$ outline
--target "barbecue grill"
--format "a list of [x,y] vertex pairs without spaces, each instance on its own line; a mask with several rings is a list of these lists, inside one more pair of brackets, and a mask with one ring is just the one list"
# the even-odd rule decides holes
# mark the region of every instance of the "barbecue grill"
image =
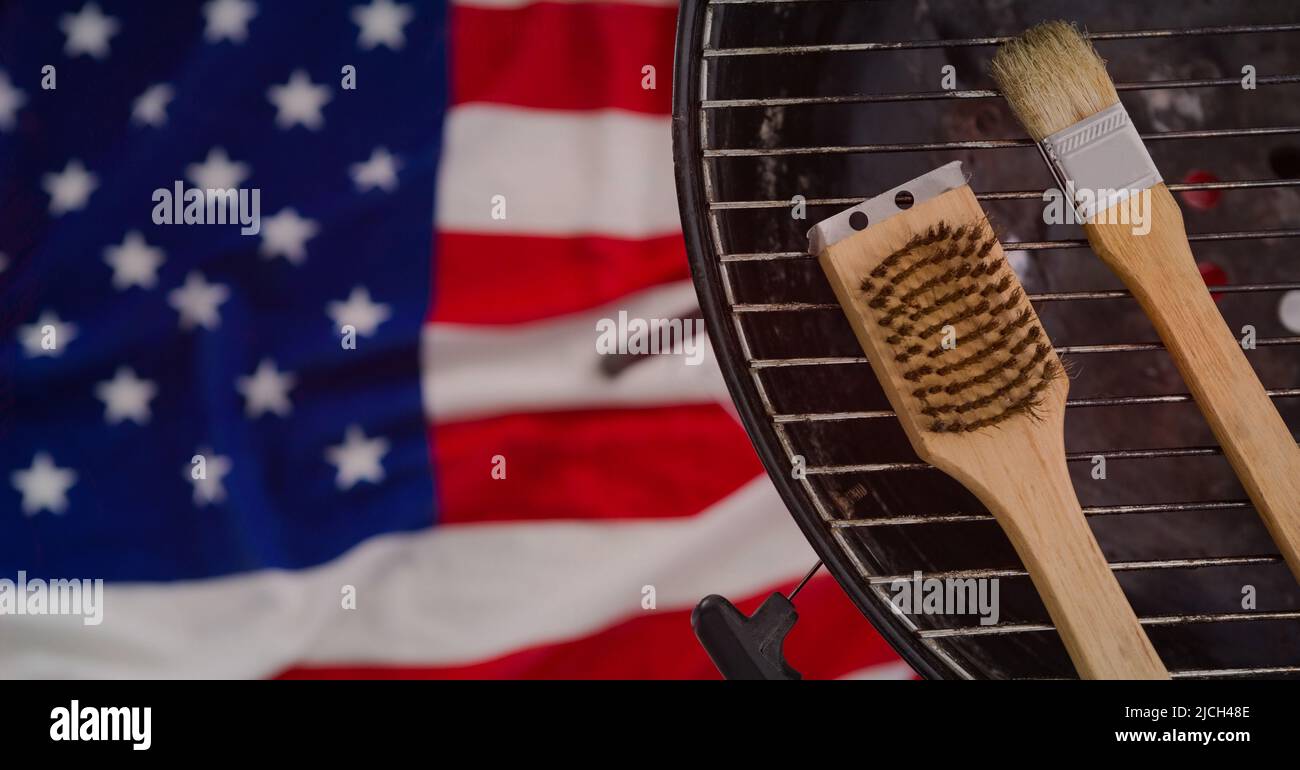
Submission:
[[[973,495],[914,456],[806,242],[805,231],[822,219],[954,159],[961,161],[1072,378],[1065,439],[1073,480],[1093,530],[1154,645],[1175,678],[1300,677],[1300,588],[1290,575],[1150,325],[1131,296],[1090,251],[1079,227],[1043,224],[1043,191],[1052,185],[1050,173],[985,72],[996,45],[1038,21],[1060,17],[1078,22],[1094,41],[1168,185],[1182,200],[1193,249],[1229,327],[1255,339],[1247,354],[1294,433],[1300,420],[1300,335],[1278,310],[1287,292],[1300,290],[1300,206],[1300,6],[1292,2],[920,2],[848,0],[683,0],[679,19],[674,100],[674,142],[682,220],[697,291],[719,361],[745,427],[784,501],[825,565],[865,615],[917,672],[928,678],[1073,678],[1069,659],[1008,540]],[[927,577],[1000,579],[1000,619],[988,626],[969,616],[904,615],[890,603],[889,585],[920,571]]]

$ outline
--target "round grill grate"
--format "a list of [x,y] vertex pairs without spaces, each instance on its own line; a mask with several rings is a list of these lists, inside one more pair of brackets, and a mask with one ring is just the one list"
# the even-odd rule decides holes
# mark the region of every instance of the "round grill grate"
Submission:
[[[1300,290],[1300,262],[1294,254],[1300,230],[1300,8],[1291,2],[987,3],[838,0],[686,0],[680,13],[674,104],[674,138],[683,223],[699,296],[724,373],[755,446],[804,533],[863,612],[919,672],[930,677],[1073,677],[1073,668],[1011,546],[976,499],[913,455],[815,260],[806,255],[805,231],[819,220],[947,162],[961,159],[1072,378],[1066,437],[1072,477],[1095,533],[1161,657],[1177,678],[1260,676],[1300,678],[1300,593],[1158,340],[1131,297],[1089,250],[1078,227],[1042,224],[1042,193],[1052,178],[984,71],[995,45],[1041,19],[1068,18],[1088,29],[1170,188],[1182,198],[1193,249],[1230,328],[1254,330],[1255,348],[1247,354],[1290,426],[1300,426],[1300,331],[1278,311],[1287,292]],[[997,577],[1001,616],[993,626],[968,616],[903,615],[889,603],[889,584],[920,571],[927,577]],[[800,479],[791,471],[798,458],[807,471]]]

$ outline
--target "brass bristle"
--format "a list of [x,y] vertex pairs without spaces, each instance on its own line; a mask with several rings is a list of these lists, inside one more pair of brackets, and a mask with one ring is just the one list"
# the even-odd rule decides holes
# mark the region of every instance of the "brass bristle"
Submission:
[[[1032,414],[1042,391],[1061,372],[1044,332],[1000,250],[993,251],[997,236],[983,223],[953,227],[943,223],[926,237],[914,240],[887,256],[873,273],[878,283],[865,283],[862,303],[872,311],[875,323],[890,330],[886,340],[894,349],[893,361],[902,380],[911,384],[905,389],[917,402],[917,412],[930,418],[929,429],[938,432],[965,432],[987,427],[1017,415]],[[944,344],[949,330],[956,333],[955,345]],[[865,289],[883,284],[882,288],[868,293]]]
[[1082,36],[1074,25],[1061,21],[1041,23],[1001,47],[991,61],[990,72],[1020,121],[1035,140],[1040,140],[1118,102],[1118,95],[1101,59],[1089,41]]

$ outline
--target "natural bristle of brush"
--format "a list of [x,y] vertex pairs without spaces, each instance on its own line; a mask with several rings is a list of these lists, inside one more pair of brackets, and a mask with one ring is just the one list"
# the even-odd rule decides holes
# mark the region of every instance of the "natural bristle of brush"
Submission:
[[892,365],[904,390],[916,403],[916,411],[927,418],[926,428],[938,433],[969,432],[994,425],[1019,415],[1032,416],[1041,393],[1062,370],[1048,338],[1000,249],[994,248],[997,240],[986,220],[956,225],[940,222],[888,256],[865,277],[858,288],[873,320],[887,331],[886,342],[894,350]]
[[1014,111],[1033,139],[1040,140],[1118,102],[1118,94],[1105,68],[1105,63],[1074,25],[1061,21],[1053,21],[1037,25],[1001,47],[991,61],[990,72]]

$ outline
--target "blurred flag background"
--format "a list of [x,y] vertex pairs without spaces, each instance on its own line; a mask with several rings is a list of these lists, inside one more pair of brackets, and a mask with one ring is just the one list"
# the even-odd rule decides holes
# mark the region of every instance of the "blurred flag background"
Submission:
[[[87,627],[79,617],[0,615],[0,676],[120,677],[716,678],[689,627],[690,608],[706,593],[724,593],[749,613],[770,591],[788,590],[816,560],[766,478],[732,411],[714,360],[690,367],[680,355],[600,357],[595,342],[600,319],[689,317],[698,313],[678,226],[668,128],[676,5],[662,2],[278,2],[243,0],[161,3],[49,0],[0,5],[0,577],[106,579],[103,624]],[[787,656],[808,678],[912,676],[823,571],[800,594]],[[154,191],[176,185],[259,191],[260,232],[243,235],[235,224],[156,225]]]

